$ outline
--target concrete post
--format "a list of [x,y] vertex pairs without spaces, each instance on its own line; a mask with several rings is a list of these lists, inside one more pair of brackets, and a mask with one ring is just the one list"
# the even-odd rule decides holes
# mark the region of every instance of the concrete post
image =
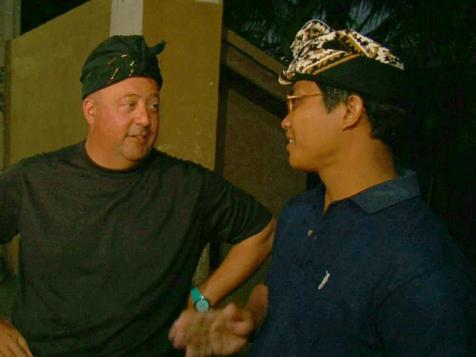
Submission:
[[[5,105],[5,62],[6,52],[5,50],[7,41],[19,35],[20,36],[21,0],[1,0],[0,3],[0,174],[4,169],[6,151],[5,144],[5,119],[4,115]],[[0,245],[0,282],[6,277],[6,270],[3,255],[3,249]]]
[[7,41],[19,35],[20,36],[21,0],[2,0],[0,3],[0,172],[4,170],[5,156],[5,130],[4,119],[5,91],[4,83],[5,85],[5,49]]

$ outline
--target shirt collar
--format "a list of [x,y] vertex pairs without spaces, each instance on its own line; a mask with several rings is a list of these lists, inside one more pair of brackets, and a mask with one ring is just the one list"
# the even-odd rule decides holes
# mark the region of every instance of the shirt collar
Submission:
[[416,197],[420,195],[420,191],[416,173],[410,170],[402,169],[399,176],[396,178],[374,186],[357,194],[349,199],[351,200],[368,213],[374,213],[398,203],[402,201]]

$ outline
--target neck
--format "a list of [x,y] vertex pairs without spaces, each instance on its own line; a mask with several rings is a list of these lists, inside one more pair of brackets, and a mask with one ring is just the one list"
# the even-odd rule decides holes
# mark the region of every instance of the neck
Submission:
[[344,154],[335,164],[318,171],[320,176],[326,188],[324,211],[326,211],[328,207],[332,202],[344,199],[352,196],[371,187],[392,179],[397,176],[391,151],[380,142],[375,140],[374,145],[366,147],[362,146],[357,150],[351,150]]
[[98,166],[108,170],[121,171],[126,171],[131,169],[138,164],[129,161],[118,158],[111,157],[111,155],[104,155],[105,149],[95,144],[94,140],[92,140],[88,137],[85,143],[85,150],[89,158]]

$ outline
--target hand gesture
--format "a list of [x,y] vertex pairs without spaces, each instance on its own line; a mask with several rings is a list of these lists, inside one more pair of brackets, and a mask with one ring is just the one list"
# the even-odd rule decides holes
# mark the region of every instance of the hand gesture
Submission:
[[24,338],[14,326],[7,320],[0,318],[0,357],[33,357],[33,356]]
[[250,311],[246,309],[240,309],[233,302],[221,310],[213,310],[203,313],[196,312],[191,309],[185,310],[176,321],[172,327],[169,336],[175,348],[186,349],[186,357],[207,357],[213,354],[226,355],[238,352],[246,345],[248,335],[253,331],[255,324],[253,317]]

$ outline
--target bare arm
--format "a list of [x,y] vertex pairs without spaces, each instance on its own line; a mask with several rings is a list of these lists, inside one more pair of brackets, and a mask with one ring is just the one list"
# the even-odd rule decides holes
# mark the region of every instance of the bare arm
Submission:
[[210,300],[212,306],[215,306],[233,290],[243,283],[249,277],[254,273],[270,254],[272,247],[276,222],[273,218],[265,228],[258,233],[233,246],[219,267],[199,288],[200,292]]

